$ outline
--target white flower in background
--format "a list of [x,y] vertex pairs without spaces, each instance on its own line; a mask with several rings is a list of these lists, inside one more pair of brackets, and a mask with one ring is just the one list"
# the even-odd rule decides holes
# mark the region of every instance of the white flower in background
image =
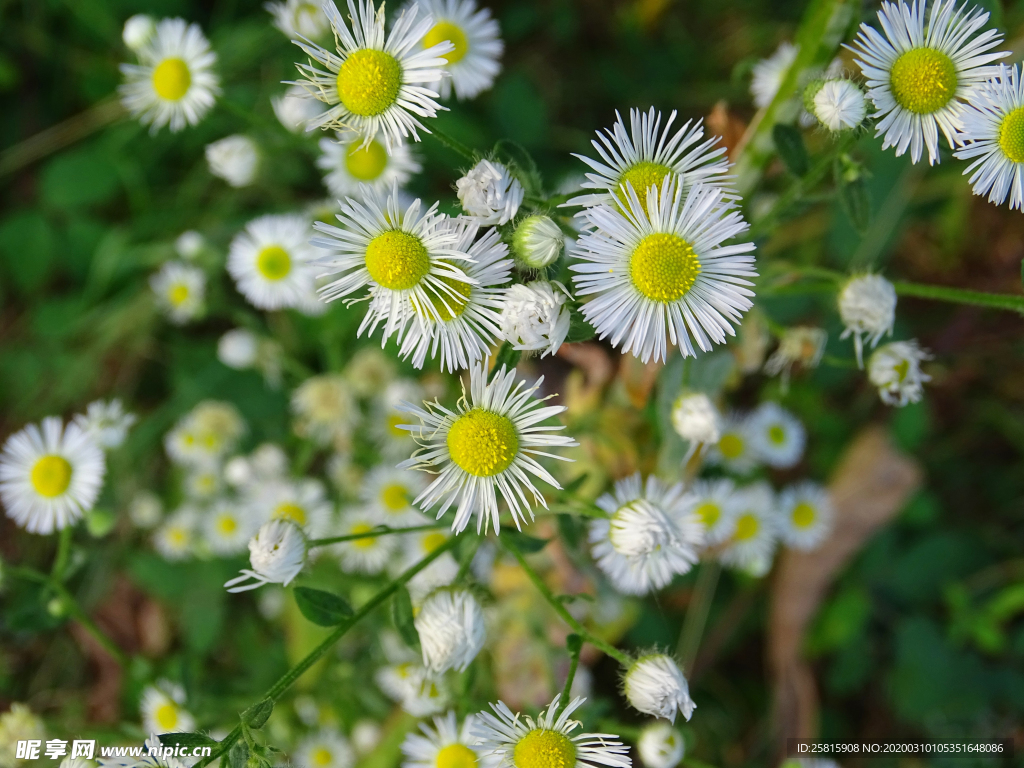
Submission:
[[374,512],[378,523],[394,527],[405,527],[425,524],[430,521],[411,503],[426,486],[425,480],[420,473],[396,468],[388,464],[381,464],[369,471],[364,477],[360,497],[364,504]]
[[771,56],[758,62],[753,68],[750,89],[755,107],[760,109],[766,107],[773,101],[784,78],[798,55],[799,47],[787,41],[783,41]]
[[295,418],[294,431],[300,436],[320,445],[347,444],[359,416],[358,406],[351,392],[347,380],[339,374],[324,374],[311,377],[301,384],[292,394],[291,408]]
[[248,186],[254,181],[259,161],[259,153],[256,143],[250,138],[241,134],[234,134],[207,145],[204,150],[210,173],[215,176],[224,180],[230,185],[237,188]]
[[426,512],[439,504],[436,515],[439,520],[457,499],[458,505],[452,524],[452,531],[462,532],[475,512],[477,519],[477,531],[485,531],[489,522],[497,534],[499,530],[498,491],[505,501],[517,526],[534,515],[526,496],[528,491],[535,504],[548,505],[527,475],[531,475],[558,489],[562,488],[555,479],[533,456],[542,456],[567,461],[571,460],[548,452],[551,448],[577,446],[575,439],[556,434],[563,426],[540,426],[543,422],[564,411],[565,406],[542,406],[549,397],[534,397],[543,382],[543,376],[528,388],[523,380],[516,383],[516,370],[497,369],[489,384],[486,361],[471,365],[469,392],[464,391],[455,412],[434,403],[424,403],[425,408],[403,403],[398,409],[417,419],[421,424],[411,425],[421,447],[399,467],[437,473],[438,477],[413,502]]
[[201,269],[178,262],[166,262],[159,271],[150,277],[149,284],[154,293],[159,307],[173,323],[181,325],[198,317],[204,310],[206,276]]
[[883,2],[878,14],[881,31],[862,23],[855,44],[860,57],[857,61],[867,82],[868,97],[875,106],[876,136],[884,136],[883,149],[894,146],[898,157],[910,149],[911,161],[917,163],[926,147],[930,165],[939,161],[938,133],[942,132],[952,149],[957,132],[963,130],[963,101],[993,73],[992,65],[1009,52],[991,52],[1004,41],[997,30],[982,31],[990,15],[970,3],[957,4],[956,0],[936,0],[932,2],[914,0],[911,4]]
[[425,667],[436,673],[442,673],[450,669],[463,672],[480,651],[486,638],[483,611],[473,594],[465,589],[447,588],[435,591],[424,600],[414,620],[415,627],[418,633]]
[[407,419],[397,408],[402,402],[417,403],[427,399],[426,391],[419,382],[411,379],[401,379],[387,384],[374,400],[371,409],[371,431],[377,445],[383,456],[390,461],[408,457],[417,448],[412,432],[401,427]]
[[146,530],[154,528],[162,520],[163,510],[163,504],[159,496],[150,491],[143,490],[136,493],[129,504],[129,517],[135,527]]
[[722,189],[698,184],[685,189],[667,175],[660,189],[647,189],[645,208],[630,183],[624,188],[628,201],[627,211],[604,205],[586,209],[583,214],[590,228],[579,238],[576,254],[579,261],[571,266],[577,297],[593,297],[581,309],[602,339],[609,337],[612,345],[645,361],[666,359],[669,345],[677,345],[684,356],[696,355],[694,346],[708,352],[714,343],[723,344],[752,304],[749,277],[755,277],[753,243],[723,244],[743,234],[749,228],[739,212],[725,203]]
[[[125,756],[109,757],[97,756],[96,761],[101,768],[187,768],[185,763],[181,758],[160,754],[163,747],[158,734],[151,734],[144,740],[141,756],[130,756],[130,748],[138,748],[138,741],[133,742],[125,747]],[[92,768],[91,762],[88,768]]]
[[88,404],[85,415],[79,414],[74,417],[74,422],[91,435],[97,444],[104,449],[113,449],[122,445],[126,438],[128,431],[138,419],[134,414],[126,412],[120,400],[115,398],[109,401],[98,400]]
[[175,252],[183,259],[188,260],[192,260],[196,258],[206,246],[205,238],[198,232],[194,230],[187,230],[179,235],[176,239],[174,245]]
[[932,358],[931,354],[920,346],[916,340],[902,342],[892,342],[878,348],[872,355],[868,363],[868,376],[871,383],[878,388],[881,400],[888,405],[899,407],[920,401],[923,394],[923,384],[932,378],[921,370],[921,363]]
[[787,546],[801,550],[810,550],[816,548],[831,532],[834,519],[834,509],[828,491],[819,484],[809,481],[803,481],[786,488],[779,494],[777,506],[780,538]]
[[806,430],[798,418],[774,401],[766,401],[757,407],[750,416],[749,431],[752,450],[765,465],[780,469],[787,469],[796,465],[802,458],[806,442]]
[[301,85],[290,85],[282,95],[271,97],[271,104],[276,117],[282,125],[291,132],[296,133],[304,131],[309,123],[323,114],[324,104],[312,96]]
[[191,732],[195,727],[195,719],[184,707],[185,701],[185,692],[181,686],[164,679],[153,685],[147,686],[142,693],[139,706],[143,727],[147,733],[161,734]]
[[203,530],[205,539],[214,555],[229,556],[245,551],[248,542],[254,531],[254,520],[237,502],[223,500],[216,503],[205,515],[203,521]]
[[361,757],[368,755],[380,744],[383,734],[383,730],[380,724],[369,718],[357,721],[353,726],[351,732],[351,741],[357,755]]
[[703,141],[704,129],[701,121],[684,123],[675,133],[670,133],[678,112],[672,110],[662,131],[662,113],[652,108],[647,112],[630,109],[630,130],[618,112],[613,127],[597,134],[599,140],[591,142],[601,159],[596,160],[580,155],[574,155],[593,169],[581,185],[582,189],[596,191],[571,199],[568,204],[589,207],[601,205],[617,207],[624,211],[630,206],[629,198],[624,188],[630,184],[638,197],[640,208],[647,214],[647,191],[652,187],[661,189],[667,178],[685,190],[699,183],[726,188],[730,180],[728,174],[730,167],[724,146],[717,146],[720,137],[712,137]]
[[301,527],[309,538],[322,538],[330,534],[331,522],[333,515],[333,504],[327,497],[323,484],[313,479],[306,478],[294,481],[279,480],[274,482],[265,483],[253,503],[260,514],[262,520],[288,520]]
[[614,494],[604,494],[595,503],[609,515],[609,519],[595,519],[590,523],[589,538],[597,565],[609,579],[615,589],[626,594],[643,595],[666,586],[675,575],[687,573],[698,560],[697,550],[703,543],[703,526],[694,513],[693,500],[685,491],[682,482],[667,487],[651,474],[644,484],[639,472],[615,483]]
[[320,140],[319,145],[322,154],[316,160],[316,166],[325,172],[324,182],[330,194],[336,198],[361,197],[369,192],[380,194],[386,193],[394,187],[404,187],[413,176],[421,170],[422,166],[418,158],[408,144],[400,143],[394,144],[389,153],[382,137],[378,135],[367,144],[359,134],[349,131],[338,133],[336,141],[326,138]]
[[370,346],[359,349],[346,364],[343,374],[354,394],[362,398],[376,397],[389,385],[396,375],[396,366],[394,360],[380,349]]
[[499,60],[504,50],[497,21],[493,19],[490,8],[478,9],[476,0],[414,0],[425,15],[433,20],[434,24],[419,43],[425,50],[445,41],[452,42],[453,50],[440,56],[447,62],[442,67],[449,75],[430,85],[444,99],[449,98],[453,89],[458,100],[469,99],[490,88],[501,69]]
[[419,118],[433,118],[442,107],[435,101],[436,94],[429,85],[448,75],[441,69],[447,62],[443,57],[453,51],[454,46],[446,40],[426,50],[414,50],[432,26],[432,19],[418,16],[418,9],[413,5],[400,15],[389,33],[385,33],[384,7],[375,10],[373,0],[348,0],[348,15],[351,21],[351,30],[333,2],[323,6],[333,31],[337,52],[333,53],[308,41],[294,41],[310,58],[310,63],[296,65],[303,79],[297,83],[330,107],[307,127],[356,131],[367,144],[380,133],[388,151],[408,137],[419,140],[418,130],[429,132]]
[[279,2],[269,2],[264,4],[264,8],[272,15],[274,26],[289,38],[301,37],[311,39],[315,39],[325,35],[330,29],[330,23],[320,4],[312,0],[283,0]]
[[220,92],[219,79],[212,69],[217,59],[198,25],[177,18],[160,20],[146,42],[137,52],[139,65],[125,64],[119,66],[126,82],[118,87],[123,106],[144,125],[151,125],[151,131],[155,132],[165,125],[169,125],[171,131],[176,132],[188,125],[197,125],[213,105],[216,97]]
[[33,713],[26,704],[16,702],[11,704],[10,709],[0,716],[0,765],[7,767],[18,765],[20,761],[16,758],[16,749],[19,741],[37,740],[42,742],[46,737],[45,724],[41,718]]
[[500,336],[499,313],[507,295],[502,287],[509,281],[512,267],[507,248],[496,229],[481,230],[474,222],[462,219],[452,219],[448,224],[459,236],[454,248],[473,260],[461,265],[469,282],[441,278],[452,291],[447,295],[427,295],[432,306],[423,307],[415,296],[410,297],[406,325],[399,330],[400,355],[404,359],[411,356],[414,367],[422,368],[428,355],[432,358],[438,357],[441,368],[450,372],[468,367],[485,356],[493,344]]
[[759,458],[754,449],[749,415],[731,411],[722,421],[719,440],[707,452],[706,459],[710,464],[719,465],[732,472],[743,475],[749,474],[759,463]]
[[[360,573],[375,575],[383,572],[399,544],[398,537],[394,535],[368,536],[336,544],[331,547],[339,557],[342,570],[349,573]],[[380,525],[372,510],[365,508],[349,508],[344,512],[338,536],[368,534]]]
[[152,539],[154,547],[163,558],[169,561],[179,561],[189,558],[193,553],[196,541],[196,531],[200,517],[193,507],[182,507],[164,520],[162,524],[155,530]]
[[[418,605],[430,594],[436,590],[452,584],[459,570],[459,564],[450,552],[444,552],[410,580],[407,584],[414,606]],[[404,536],[402,556],[392,567],[392,575],[397,575],[414,565],[445,543],[450,536],[444,531],[425,531]]]
[[259,342],[255,334],[244,328],[236,328],[227,332],[219,339],[217,351],[218,358],[224,365],[236,369],[241,370],[253,367],[257,360]]
[[513,284],[504,294],[500,318],[502,335],[516,350],[531,352],[541,352],[541,357],[555,354],[569,332],[571,317],[570,307],[567,303],[571,297],[561,282],[538,280],[525,284]]
[[204,464],[188,467],[184,483],[185,496],[190,500],[204,502],[209,500],[220,493],[223,485],[222,481],[221,468],[217,463],[212,464]]
[[531,214],[518,223],[513,235],[511,252],[517,266],[524,270],[536,270],[541,269],[555,262],[561,255],[564,249],[565,237],[558,225],[548,216],[541,214]]
[[661,721],[655,721],[644,726],[637,742],[637,749],[641,760],[647,768],[675,768],[683,758],[684,752],[684,741],[682,735],[672,724]]
[[30,424],[7,439],[0,454],[0,496],[7,515],[20,527],[32,533],[50,534],[73,524],[92,508],[101,490],[106,469],[105,456],[92,435],[75,421],[64,426],[59,417],[46,417],[39,425]]
[[152,17],[145,14],[136,14],[127,19],[123,27],[122,39],[126,47],[136,53],[143,49],[156,33],[156,22]]
[[962,116],[963,127],[956,139],[963,147],[954,154],[959,159],[971,161],[963,175],[971,174],[970,182],[976,195],[987,196],[989,202],[1000,205],[1009,198],[1010,209],[1022,210],[1024,205],[1024,80],[1020,76],[1016,65],[1008,68],[1001,64],[998,73],[971,93]]
[[623,677],[624,692],[630,705],[642,713],[666,719],[673,723],[678,712],[688,721],[691,717],[693,711],[696,707],[689,694],[688,684],[677,664],[671,657],[663,654],[652,653],[640,656],[628,669]]
[[857,83],[846,79],[833,79],[822,82],[810,101],[810,112],[822,126],[833,132],[839,132],[852,129],[861,125],[866,117],[867,101],[864,92]]
[[495,714],[480,712],[473,732],[480,740],[479,749],[496,759],[500,758],[500,765],[521,768],[594,768],[599,765],[613,768],[630,768],[629,747],[620,743],[615,735],[599,733],[584,733],[570,734],[582,724],[570,717],[583,703],[584,699],[577,697],[571,700],[562,711],[558,712],[559,694],[547,708],[541,711],[536,720],[528,715],[515,714],[501,701],[490,705]]
[[717,444],[721,434],[721,416],[711,399],[704,393],[683,391],[675,400],[671,413],[672,426],[678,435],[693,446],[700,444]]
[[725,478],[696,480],[687,488],[694,501],[694,513],[700,521],[704,529],[704,538],[707,546],[717,546],[731,537],[735,528],[735,518],[732,512],[733,498],[736,488],[732,480]]
[[449,711],[443,716],[434,716],[432,727],[426,723],[419,723],[420,733],[412,732],[407,734],[401,746],[404,757],[401,768],[476,768],[488,762],[486,754],[477,743],[477,739],[473,734],[475,719],[474,715],[468,715],[460,728],[454,711]]
[[488,160],[480,160],[475,166],[456,182],[457,195],[462,206],[468,216],[473,218],[481,225],[500,225],[509,222],[516,214],[523,200],[525,192],[519,180],[514,177],[505,165]]
[[853,336],[858,367],[863,368],[862,350],[864,338],[875,348],[883,335],[891,335],[895,319],[897,297],[894,287],[889,281],[877,274],[865,274],[850,278],[841,289],[838,298],[838,307],[841,319],[845,327],[840,339]]
[[246,425],[238,411],[232,404],[220,401],[206,400],[198,404],[180,419],[165,438],[165,449],[173,462],[188,465],[210,465],[218,462],[233,449],[238,440],[246,432]]
[[274,519],[264,524],[249,543],[251,569],[242,569],[241,575],[225,583],[228,592],[234,593],[255,589],[268,583],[274,583],[286,586],[297,576],[304,566],[306,558],[306,540],[301,528],[288,520]]
[[250,454],[250,465],[257,480],[264,481],[278,479],[284,476],[288,472],[289,460],[287,454],[280,446],[273,443],[262,443]]
[[301,214],[281,215],[265,215],[251,221],[231,241],[227,263],[227,270],[234,280],[238,289],[250,304],[260,309],[273,310],[298,306],[312,293],[317,269],[311,264],[317,252],[308,244],[312,231],[309,221]]
[[806,368],[817,368],[824,353],[828,335],[826,331],[820,328],[805,326],[794,326],[785,330],[780,339],[778,348],[765,363],[763,371],[772,377],[781,374],[783,390],[787,390],[793,366],[799,364]]
[[768,483],[762,481],[735,490],[731,512],[734,521],[733,532],[728,544],[720,555],[720,560],[725,565],[745,571],[753,576],[763,576],[770,570],[777,542],[778,528],[774,493]]
[[291,755],[295,765],[307,768],[351,768],[355,762],[355,755],[346,738],[335,728],[324,727],[302,738],[297,744]]

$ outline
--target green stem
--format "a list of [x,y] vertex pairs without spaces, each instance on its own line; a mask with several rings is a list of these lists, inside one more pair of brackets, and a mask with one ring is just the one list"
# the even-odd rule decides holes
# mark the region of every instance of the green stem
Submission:
[[708,560],[702,564],[699,570],[693,596],[684,620],[677,651],[682,663],[683,672],[687,675],[692,674],[694,664],[706,623],[720,574],[721,568],[716,560]]
[[570,634],[566,640],[567,650],[570,656],[570,665],[566,681],[559,699],[556,712],[561,712],[568,704],[570,700],[571,690],[577,669],[582,648],[582,637],[575,634]]
[[[382,589],[345,622],[337,627],[327,638],[304,658],[281,677],[258,701],[270,700],[275,701],[308,670],[356,624],[393,595],[397,590],[444,553],[451,549],[457,541],[456,537],[451,537],[432,552],[408,569]],[[214,749],[211,755],[198,762],[194,768],[203,768],[229,751],[242,735],[241,723],[233,729]]]
[[394,534],[402,534],[426,531],[447,527],[447,523],[436,523],[417,526],[398,528],[393,528],[386,526],[380,526],[368,532],[311,540],[307,543],[309,548],[345,542]]
[[898,295],[909,296],[989,308],[1006,310],[1024,313],[1024,296],[1009,294],[999,294],[953,288],[943,286],[927,285],[900,281],[892,283]]
[[67,526],[60,531],[57,551],[51,571],[51,579],[58,583],[62,583],[69,556],[73,530],[71,526]]
[[477,153],[461,142],[442,131],[432,126],[429,134],[442,144],[469,161],[475,163],[478,158]]
[[579,635],[585,640],[616,660],[625,667],[630,667],[631,661],[627,655],[607,642],[595,636],[570,614],[562,602],[558,600],[536,572],[527,562],[519,549],[511,542],[510,537],[499,537],[500,543],[518,562],[530,580],[545,599],[565,622]]

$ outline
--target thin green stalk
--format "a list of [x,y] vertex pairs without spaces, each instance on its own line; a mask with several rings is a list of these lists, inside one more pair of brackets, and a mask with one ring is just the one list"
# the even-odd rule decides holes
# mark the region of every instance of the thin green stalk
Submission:
[[681,661],[684,674],[691,675],[720,574],[721,568],[716,560],[707,560],[700,566],[692,600],[687,610],[677,649]]
[[307,543],[309,548],[368,538],[374,538],[394,534],[402,534],[434,530],[448,526],[444,523],[434,523],[422,525],[398,528],[392,528],[388,526],[381,526],[366,532],[312,540]]
[[472,565],[472,563],[483,539],[477,534],[475,541],[468,551],[465,555],[453,582],[455,584],[461,583],[466,577]]
[[1024,313],[1024,295],[1000,294],[960,289],[943,286],[928,285],[900,281],[892,283],[898,295],[909,296],[989,308],[1006,310]]
[[478,158],[477,154],[471,148],[444,132],[432,126],[429,134],[436,139],[442,144],[471,162],[476,162]]
[[577,669],[582,648],[582,637],[575,634],[570,634],[566,639],[566,643],[567,651],[570,656],[570,665],[566,681],[559,699],[556,712],[561,712],[568,704],[570,700],[571,690]]
[[616,660],[625,667],[629,667],[631,662],[627,655],[607,642],[595,636],[570,614],[562,602],[558,600],[536,572],[526,561],[522,553],[511,541],[509,537],[498,537],[501,544],[518,562],[530,580],[545,599],[572,629],[585,640]]
[[[281,677],[258,701],[276,700],[309,669],[355,625],[388,599],[401,587],[432,562],[454,546],[458,539],[451,537],[432,552],[408,569],[382,589],[356,612],[352,617],[339,626],[319,645],[304,658]],[[242,735],[242,726],[240,723],[222,740],[214,748],[211,755],[202,759],[196,764],[195,768],[203,768],[229,751]]]
[[60,531],[57,551],[51,571],[51,577],[55,582],[62,583],[63,579],[63,575],[66,569],[69,556],[73,530],[71,526],[67,526]]

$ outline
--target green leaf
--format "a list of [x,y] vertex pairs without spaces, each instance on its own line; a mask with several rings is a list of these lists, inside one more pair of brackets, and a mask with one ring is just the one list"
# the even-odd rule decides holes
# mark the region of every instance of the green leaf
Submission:
[[772,135],[777,152],[789,171],[799,177],[805,176],[810,167],[810,163],[801,133],[798,129],[791,125],[780,123],[773,126]]
[[190,748],[217,745],[219,742],[204,734],[198,733],[167,733],[158,735],[161,744],[172,747],[179,746]]
[[305,618],[317,625],[327,627],[336,626],[353,616],[353,610],[344,599],[336,595],[325,591],[304,587],[295,587],[294,592],[295,600],[300,611]]
[[91,149],[81,149],[59,155],[46,165],[41,174],[41,195],[43,203],[54,208],[65,209],[106,202],[119,190],[119,179],[114,166],[106,157]]
[[591,340],[597,335],[597,331],[585,318],[579,308],[572,307],[570,317],[570,325],[566,340],[567,343],[576,343]]
[[243,740],[239,740],[230,749],[228,755],[228,764],[229,768],[246,768],[247,761],[249,757],[249,749],[247,744]]
[[267,698],[250,707],[241,714],[242,721],[249,727],[255,729],[259,729],[263,727],[269,718],[274,708],[274,700]]
[[865,174],[855,167],[851,167],[850,162],[839,158],[834,167],[837,196],[841,207],[856,231],[862,233],[866,230],[870,222],[871,214],[871,203],[867,180]]
[[576,519],[573,515],[563,513],[556,516],[560,536],[567,546],[572,549],[579,547],[582,540],[584,532],[582,523]]
[[10,275],[11,281],[22,293],[32,293],[42,286],[48,274],[53,256],[58,251],[53,229],[46,219],[37,212],[20,211],[7,216],[0,224],[0,252],[4,257],[0,262],[6,273]]
[[507,536],[515,547],[525,554],[532,554],[540,551],[549,543],[549,539],[542,539],[525,534],[520,531],[512,529],[504,529],[500,535]]
[[413,608],[410,595],[407,589],[403,587],[396,591],[392,603],[392,617],[396,630],[408,646],[415,647],[419,646],[419,636],[414,624]]
[[589,473],[585,472],[567,483],[566,483],[562,489],[561,494],[564,496],[568,496],[574,494],[582,487],[589,477]]

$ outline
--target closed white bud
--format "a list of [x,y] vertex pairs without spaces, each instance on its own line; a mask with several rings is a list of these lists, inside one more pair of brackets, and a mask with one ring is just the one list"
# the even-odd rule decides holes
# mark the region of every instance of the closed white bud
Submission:
[[674,726],[663,721],[657,721],[644,727],[637,744],[639,755],[646,768],[675,768],[680,762],[684,755],[684,742],[682,736]]
[[540,214],[533,214],[521,221],[516,228],[512,242],[512,254],[517,265],[525,269],[540,269],[556,261],[562,253],[565,243],[565,237],[559,227],[550,217]]
[[192,260],[197,257],[205,245],[205,240],[201,234],[194,230],[187,230],[180,235],[175,241],[175,250],[181,258],[188,260]]
[[874,348],[885,333],[891,335],[895,319],[895,312],[897,301],[896,291],[891,283],[878,274],[866,274],[850,278],[842,288],[838,297],[838,309],[845,329],[840,339],[853,335],[858,366],[863,367],[862,352],[865,338]]
[[[297,576],[304,566],[306,557],[306,539],[301,529],[293,522],[278,518],[263,525],[249,543],[251,570],[243,569],[241,575],[229,581],[225,585],[229,592],[240,592],[254,589],[268,583],[275,583],[287,586]],[[253,583],[244,583],[249,579],[253,579]]]
[[135,14],[125,22],[122,33],[123,42],[129,50],[137,53],[150,41],[156,30],[156,24],[152,17],[145,14]]
[[498,225],[507,223],[515,216],[524,198],[524,190],[521,184],[504,165],[487,160],[481,160],[476,166],[456,182],[457,195],[466,213],[482,225]]
[[441,589],[428,595],[414,621],[421,643],[424,666],[432,672],[439,673],[452,669],[463,671],[477,655],[485,640],[485,629],[482,609],[471,592],[461,589]]
[[205,154],[211,174],[223,179],[233,187],[244,187],[252,183],[255,178],[258,162],[258,150],[254,141],[248,137],[240,134],[235,134],[207,145],[205,149]]
[[258,350],[258,338],[250,331],[243,328],[236,328],[225,333],[219,340],[217,351],[218,359],[226,366],[240,370],[252,367],[256,363]]
[[867,107],[865,94],[858,84],[846,79],[837,79],[824,82],[814,95],[811,105],[811,112],[824,127],[834,132],[838,132],[855,128],[863,122],[866,115]]
[[716,444],[720,437],[720,414],[708,396],[702,393],[688,393],[684,392],[676,400],[671,413],[672,426],[680,437],[692,443]]
[[569,331],[571,322],[571,312],[567,302],[570,297],[567,290],[559,282],[535,281],[527,284],[515,284],[507,290],[504,297],[501,318],[502,335],[515,349],[525,351],[541,351],[543,356],[555,353],[564,341]]
[[888,405],[899,407],[920,401],[923,394],[923,384],[932,378],[921,370],[921,362],[933,358],[929,352],[921,348],[916,340],[903,342],[894,342],[884,345],[876,350],[871,357],[868,364],[868,376],[872,384],[878,387],[881,400]]
[[689,720],[696,706],[690,697],[687,682],[675,661],[669,656],[662,654],[649,654],[638,659],[630,667],[624,677],[624,689],[627,700],[637,711],[674,722],[677,713],[681,713],[685,719]]

